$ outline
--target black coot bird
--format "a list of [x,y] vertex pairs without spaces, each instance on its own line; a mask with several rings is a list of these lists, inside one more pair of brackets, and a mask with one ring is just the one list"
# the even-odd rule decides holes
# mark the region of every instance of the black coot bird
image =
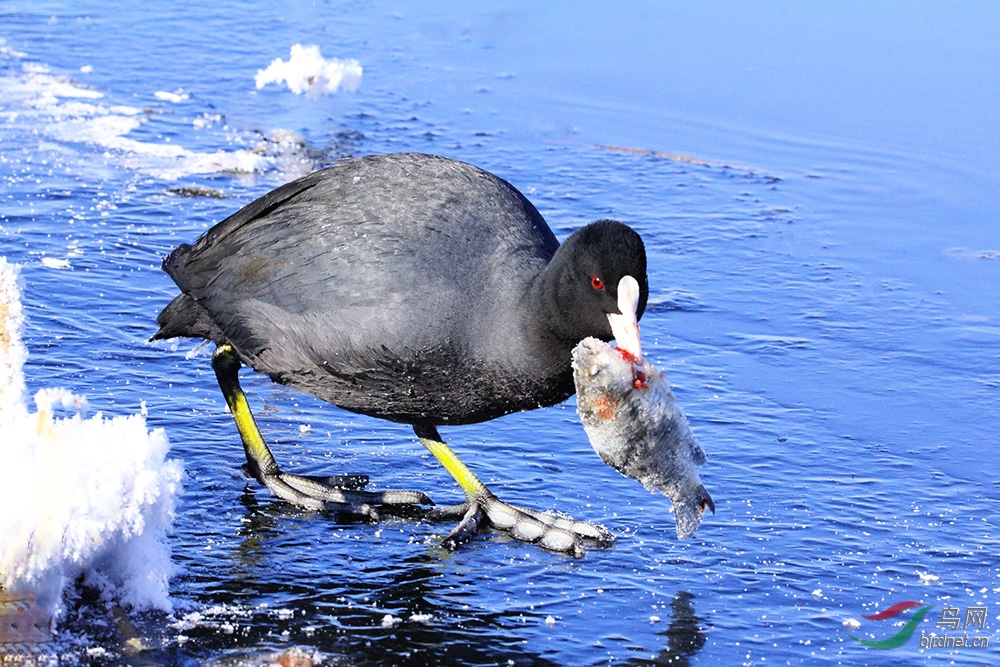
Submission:
[[560,245],[535,207],[509,183],[476,167],[450,159],[422,154],[391,154],[349,159],[273,190],[213,227],[192,245],[182,244],[162,264],[182,292],[159,315],[155,339],[181,336],[210,339],[217,344],[212,364],[245,446],[247,472],[280,497],[299,506],[374,516],[373,504],[432,504],[424,494],[410,491],[364,492],[365,478],[297,476],[280,470],[259,432],[237,378],[241,364],[348,410],[407,424],[463,488],[468,502],[443,513],[464,518],[444,543],[452,549],[474,535],[483,519],[519,539],[540,542],[545,548],[582,554],[582,538],[612,539],[604,528],[546,513],[517,508],[499,501],[441,440],[437,427],[481,422],[514,412],[557,404],[574,393],[570,351],[583,337],[615,338],[620,346],[641,357],[637,323],[647,301],[646,257],[641,237],[624,224],[606,219],[584,226]]

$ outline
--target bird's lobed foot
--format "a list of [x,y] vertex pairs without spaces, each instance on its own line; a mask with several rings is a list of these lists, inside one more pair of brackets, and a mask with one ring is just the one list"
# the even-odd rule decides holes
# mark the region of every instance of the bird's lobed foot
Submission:
[[257,479],[278,497],[297,506],[318,511],[327,511],[371,521],[378,521],[379,515],[375,507],[410,509],[421,506],[434,506],[433,501],[424,493],[409,490],[369,491],[362,490],[368,483],[367,475],[324,476],[303,476],[279,471],[266,474],[253,475],[248,466],[244,466],[244,472]]
[[584,540],[593,540],[601,544],[611,544],[615,537],[601,526],[549,513],[514,506],[501,501],[491,492],[487,490],[469,498],[465,504],[434,510],[428,514],[428,518],[439,519],[462,516],[459,526],[449,534],[442,543],[447,548],[453,550],[472,539],[485,519],[493,527],[521,541],[537,543],[544,548],[554,551],[568,553],[576,557],[582,557],[584,553]]

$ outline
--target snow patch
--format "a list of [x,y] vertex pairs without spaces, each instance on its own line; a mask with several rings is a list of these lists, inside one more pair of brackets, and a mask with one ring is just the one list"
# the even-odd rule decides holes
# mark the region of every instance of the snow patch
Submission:
[[929,572],[924,572],[916,571],[916,573],[923,584],[927,585],[938,582],[940,579],[940,577]]
[[24,324],[18,268],[0,257],[0,455],[9,474],[0,492],[0,556],[0,585],[5,591],[26,593],[51,610],[60,608],[64,586],[81,575],[104,596],[137,609],[158,608],[169,612],[168,579],[173,570],[166,535],[171,528],[182,471],[179,461],[165,459],[170,446],[163,429],[149,430],[142,415],[105,418],[99,413],[86,418],[87,400],[65,389],[41,389],[35,396],[35,412],[30,412],[24,400],[25,384],[22,370],[27,354],[21,339]]
[[288,62],[278,58],[274,59],[266,69],[258,70],[255,80],[256,88],[261,89],[270,83],[284,84],[295,94],[307,93],[311,97],[335,93],[341,88],[349,92],[355,92],[360,85],[363,69],[358,61],[354,59],[340,60],[335,58],[328,60],[324,59],[317,45],[304,46],[300,44],[296,44],[291,47]]
[[41,260],[41,264],[47,268],[58,269],[68,269],[72,267],[68,260],[45,256]]
[[[104,93],[68,77],[50,73],[48,67],[35,63],[23,63],[21,75],[0,77],[0,98],[4,99],[7,121],[41,125],[43,134],[65,146],[87,144],[105,150],[105,156],[122,164],[127,168],[166,180],[175,180],[189,175],[211,173],[235,173],[248,174],[266,171],[276,160],[264,154],[262,149],[245,149],[198,152],[170,142],[142,141],[128,135],[149,122],[152,118],[143,108],[103,103]],[[188,98],[187,93],[158,91],[153,96],[165,102],[176,103]]]
[[163,91],[158,91],[154,92],[154,97],[159,100],[172,103],[179,103],[188,99],[189,99],[189,95],[180,90],[175,92]]

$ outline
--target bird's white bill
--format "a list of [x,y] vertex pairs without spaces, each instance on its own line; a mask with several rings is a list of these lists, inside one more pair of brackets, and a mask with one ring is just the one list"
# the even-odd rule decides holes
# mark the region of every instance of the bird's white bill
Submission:
[[618,283],[618,306],[620,313],[608,313],[607,316],[617,345],[631,354],[638,359],[642,359],[642,353],[636,314],[639,298],[639,283],[631,276],[626,275]]

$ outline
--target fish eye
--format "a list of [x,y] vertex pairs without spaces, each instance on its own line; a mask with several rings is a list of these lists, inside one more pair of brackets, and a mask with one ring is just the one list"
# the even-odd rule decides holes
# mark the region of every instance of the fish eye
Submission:
[[603,288],[603,282],[600,277],[595,275],[591,279],[591,284],[594,289],[599,290]]

